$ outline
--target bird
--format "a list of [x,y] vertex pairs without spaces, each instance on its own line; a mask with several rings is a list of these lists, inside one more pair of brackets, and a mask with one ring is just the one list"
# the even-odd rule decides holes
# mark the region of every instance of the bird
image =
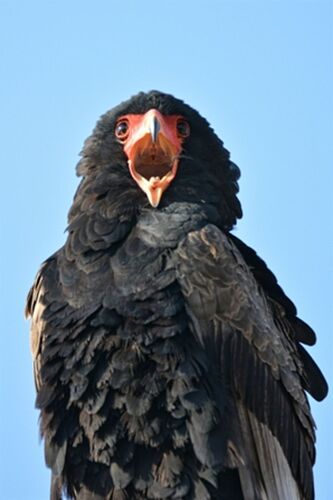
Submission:
[[223,143],[203,116],[183,101],[167,93],[155,90],[135,95],[102,115],[83,147],[76,172],[81,179],[69,211],[66,243],[42,264],[27,298],[26,315],[31,318],[31,339],[37,408],[40,412],[40,432],[44,441],[46,465],[51,469],[50,499],[88,500],[163,499],[228,500],[313,500],[314,494],[312,470],[315,458],[315,426],[306,393],[321,402],[328,390],[325,378],[302,344],[310,346],[317,340],[313,329],[297,316],[296,308],[262,258],[232,232],[243,213],[238,197],[240,172]]

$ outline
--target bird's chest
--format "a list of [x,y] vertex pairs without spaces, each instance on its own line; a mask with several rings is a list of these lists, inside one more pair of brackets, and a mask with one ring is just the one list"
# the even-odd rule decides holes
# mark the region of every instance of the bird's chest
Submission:
[[[209,369],[204,352],[199,347],[191,330],[183,296],[176,278],[173,250],[177,238],[159,240],[159,246],[154,241],[155,232],[151,231],[142,237],[142,230],[133,232],[111,259],[112,283],[105,291],[103,302],[104,311],[114,311],[117,319],[108,325],[108,313],[103,311],[97,324],[100,337],[99,352],[87,390],[77,402],[81,408],[82,422],[91,421],[96,413],[100,427],[112,432],[114,443],[111,448],[116,449],[118,440],[124,439],[136,444],[155,448],[163,445],[173,448],[192,448],[190,435],[199,428],[202,436],[216,426],[217,412],[211,392]],[[94,343],[96,338],[93,334],[89,342]],[[89,415],[85,420],[84,413]]]
[[[117,306],[118,325],[112,328],[99,327],[100,343],[95,352],[99,354],[91,361],[94,365],[87,378],[89,384],[82,394],[74,394],[73,404],[79,408],[79,424],[83,433],[96,457],[101,455],[111,464],[126,442],[137,456],[142,446],[152,451],[152,457],[171,450],[194,457],[194,449],[200,450],[207,448],[207,443],[203,446],[200,440],[208,437],[218,422],[218,411],[211,393],[208,365],[203,352],[198,347],[189,327],[183,299],[176,281],[148,297],[137,299],[134,294],[129,298],[123,298],[121,305]],[[72,381],[73,386],[80,388],[78,373],[84,373],[85,366],[81,364]],[[92,336],[89,343],[96,343],[96,337]],[[88,344],[85,352],[94,352]]]
[[[81,272],[79,285],[72,292],[73,302],[85,316],[85,321],[67,321],[63,333],[63,342],[46,348],[43,362],[48,366],[55,361],[60,368],[54,386],[51,403],[52,429],[57,439],[64,431],[69,439],[67,463],[76,463],[78,457],[86,464],[92,462],[111,470],[112,480],[117,487],[124,487],[135,473],[142,489],[151,487],[152,477],[157,474],[156,465],[167,459],[176,460],[180,467],[177,481],[184,492],[189,491],[183,464],[194,469],[204,467],[215,468],[221,464],[224,456],[224,439],[221,423],[223,410],[221,400],[216,397],[217,382],[205,351],[196,339],[187,313],[185,301],[177,276],[176,248],[184,236],[184,223],[190,230],[199,224],[171,217],[168,232],[160,220],[147,219],[141,222],[111,256],[103,255],[103,272],[97,272],[98,262],[94,266],[92,280],[88,272]],[[64,359],[59,365],[54,353]],[[141,464],[146,468],[141,475]]]

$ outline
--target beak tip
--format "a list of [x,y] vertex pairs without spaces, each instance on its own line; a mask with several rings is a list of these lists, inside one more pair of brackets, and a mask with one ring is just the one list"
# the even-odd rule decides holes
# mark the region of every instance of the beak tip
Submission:
[[164,190],[160,187],[152,189],[149,185],[145,191],[148,198],[148,200],[150,204],[153,208],[157,208],[160,203],[162,197],[163,191]]

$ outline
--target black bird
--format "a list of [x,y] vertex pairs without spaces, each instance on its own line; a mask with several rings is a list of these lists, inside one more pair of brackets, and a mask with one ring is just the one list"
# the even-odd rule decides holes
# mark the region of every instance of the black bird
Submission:
[[78,500],[137,499],[309,500],[314,498],[312,468],[314,461],[314,425],[305,390],[318,400],[324,399],[328,389],[321,372],[301,344],[314,345],[315,332],[297,316],[295,306],[283,292],[271,271],[255,252],[230,232],[242,214],[237,196],[239,172],[219,138],[196,110],[170,95],[153,91],[139,94],[103,115],[85,143],[77,172],[82,178],[69,213],[68,237],[64,246],[43,263],[27,299],[27,315],[32,317],[31,338],[37,394],[36,406],[41,411],[41,434],[45,443],[45,461],[52,471],[51,499],[58,500],[64,496]]

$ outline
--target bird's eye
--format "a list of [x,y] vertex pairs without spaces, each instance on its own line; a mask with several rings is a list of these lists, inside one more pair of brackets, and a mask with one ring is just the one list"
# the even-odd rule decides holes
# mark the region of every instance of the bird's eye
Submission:
[[116,124],[115,133],[116,137],[121,140],[123,140],[127,138],[129,131],[129,124],[127,120],[121,120]]
[[177,123],[177,132],[179,137],[184,138],[189,136],[190,134],[190,128],[189,124],[186,120],[182,119],[179,119]]

